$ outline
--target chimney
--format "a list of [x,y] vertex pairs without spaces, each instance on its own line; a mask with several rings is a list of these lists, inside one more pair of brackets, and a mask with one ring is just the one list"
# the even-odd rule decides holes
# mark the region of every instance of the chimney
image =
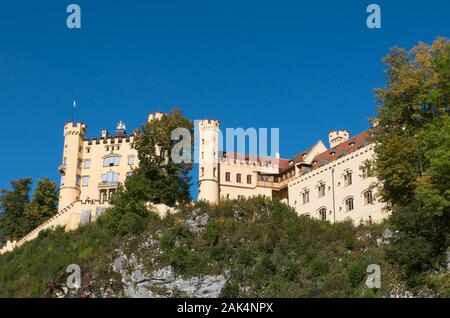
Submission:
[[336,131],[331,131],[329,134],[329,140],[330,148],[334,148],[343,142],[348,141],[350,136],[349,131],[345,130],[338,130]]

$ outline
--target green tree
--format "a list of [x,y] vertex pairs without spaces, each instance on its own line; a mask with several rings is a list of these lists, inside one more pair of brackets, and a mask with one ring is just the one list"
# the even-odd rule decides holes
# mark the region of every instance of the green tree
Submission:
[[387,252],[390,257],[406,267],[410,273],[419,272],[438,263],[448,247],[450,217],[449,213],[450,199],[450,163],[449,159],[450,147],[449,105],[450,93],[450,41],[445,38],[438,38],[432,45],[420,43],[410,51],[395,47],[384,60],[387,67],[387,87],[375,90],[379,106],[377,116],[375,120],[376,126],[373,130],[373,138],[376,143],[375,149],[377,156],[375,164],[375,172],[380,182],[380,191],[381,197],[392,211],[390,222],[394,229],[399,230]]
[[0,222],[0,231],[5,238],[19,238],[26,234],[26,228],[24,228],[25,219],[24,215],[26,206],[30,203],[29,192],[30,194],[32,180],[30,177],[22,179],[11,181],[11,190],[7,189],[0,189],[0,211],[2,211]]
[[24,216],[27,229],[27,232],[30,231],[50,218],[56,214],[58,209],[59,191],[58,191],[56,183],[52,182],[49,178],[39,179],[35,187],[31,203],[27,204],[25,207]]
[[112,199],[112,206],[103,219],[108,228],[115,233],[124,234],[138,231],[140,220],[150,215],[147,205],[148,202],[166,204],[170,206],[185,203],[191,200],[189,189],[191,180],[189,174],[192,168],[192,163],[176,163],[170,155],[174,145],[180,141],[172,140],[172,131],[178,128],[186,128],[192,136],[193,128],[192,122],[182,115],[181,110],[175,110],[170,113],[164,115],[159,119],[155,119],[143,125],[142,130],[135,143],[135,147],[138,151],[139,165],[127,179],[124,186],[120,187],[116,194]]
[[192,137],[193,129],[193,123],[183,115],[180,110],[175,109],[170,113],[164,115],[159,119],[155,119],[143,125],[143,130],[136,142],[136,146],[140,163],[134,174],[137,178],[143,178],[149,181],[147,187],[145,195],[147,200],[156,203],[164,203],[171,206],[177,203],[184,203],[191,200],[189,189],[191,180],[189,174],[192,168],[192,163],[175,163],[170,153],[178,140],[172,140],[172,132],[178,128],[184,128],[188,130]]

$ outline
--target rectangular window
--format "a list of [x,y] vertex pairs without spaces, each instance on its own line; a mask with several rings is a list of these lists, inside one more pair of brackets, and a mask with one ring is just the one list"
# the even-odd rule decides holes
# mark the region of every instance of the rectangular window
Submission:
[[119,174],[114,172],[109,172],[105,174],[102,174],[102,183],[117,182],[118,182],[119,176]]
[[319,185],[318,188],[318,196],[319,198],[325,196],[325,183],[324,185],[323,183]]
[[89,186],[89,176],[83,176],[82,179],[82,186],[84,187]]
[[120,165],[120,161],[119,157],[115,156],[110,157],[104,158],[104,167],[113,166],[118,166]]
[[80,186],[81,178],[79,175],[76,175],[76,186]]
[[81,168],[82,166],[82,160],[78,159],[77,162],[77,168]]
[[302,196],[303,204],[305,204],[309,203],[309,192],[310,191],[306,190],[302,193]]
[[91,163],[90,159],[88,159],[84,161],[84,169],[89,169],[90,167],[90,163]]
[[247,175],[247,184],[252,184],[252,175]]
[[135,159],[133,156],[129,156],[128,159],[128,165],[134,165]]
[[226,172],[225,177],[225,181],[230,182],[231,178],[231,176],[230,172]]
[[346,173],[345,171],[344,178],[344,185],[347,186],[351,185],[352,183],[352,173],[351,171],[347,171]]
[[236,177],[236,181],[237,183],[241,183],[241,174],[237,174]]
[[362,178],[365,179],[369,177],[369,171],[370,171],[368,166],[367,166],[363,168],[362,169]]

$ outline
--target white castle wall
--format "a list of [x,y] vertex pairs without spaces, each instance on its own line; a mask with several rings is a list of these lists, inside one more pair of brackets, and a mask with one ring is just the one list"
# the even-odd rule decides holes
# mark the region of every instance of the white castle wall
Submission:
[[[364,223],[368,221],[371,215],[373,222],[380,222],[388,216],[388,213],[384,212],[384,205],[376,199],[376,189],[373,189],[373,194],[374,200],[373,204],[364,204],[364,200],[363,193],[371,187],[378,179],[371,177],[363,178],[360,168],[366,160],[372,160],[374,155],[373,144],[369,145],[329,163],[321,167],[299,176],[290,181],[288,186],[289,196],[289,205],[295,208],[299,214],[307,214],[315,218],[320,218],[319,211],[322,207],[327,209],[327,220],[332,222],[342,221],[348,218],[352,219],[354,224]],[[344,172],[348,170],[352,172],[352,185],[344,186]],[[351,197],[354,199],[354,209],[347,212],[345,206],[345,200]],[[317,185],[321,182],[325,182],[325,195],[319,198]],[[308,204],[303,204],[302,192],[308,188],[310,200]],[[333,201],[333,188],[334,190],[334,204]]]

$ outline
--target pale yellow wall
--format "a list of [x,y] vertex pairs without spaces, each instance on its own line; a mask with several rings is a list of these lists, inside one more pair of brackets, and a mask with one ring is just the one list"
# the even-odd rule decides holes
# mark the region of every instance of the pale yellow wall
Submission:
[[80,189],[76,184],[76,177],[78,172],[77,163],[82,154],[82,148],[83,142],[86,132],[86,126],[81,123],[74,124],[70,122],[64,126],[64,145],[61,165],[64,166],[64,181],[61,185],[60,190],[59,211],[60,210],[79,199],[80,195]]
[[[236,199],[240,196],[247,197],[262,195],[269,197],[272,197],[272,189],[260,187],[257,186],[257,173],[260,169],[260,165],[255,165],[251,163],[224,159],[220,163],[220,197],[224,199]],[[247,184],[247,174],[252,176],[251,184]],[[241,174],[241,183],[238,183],[236,179],[237,174]],[[230,181],[226,181],[226,173],[230,172]]]
[[[289,205],[295,208],[299,214],[308,214],[312,217],[319,218],[319,209],[323,207],[327,208],[327,220],[333,222],[335,217],[336,221],[341,221],[347,218],[351,218],[355,224],[359,224],[361,220],[367,221],[370,215],[374,222],[378,222],[387,217],[387,213],[383,211],[384,205],[377,200],[376,189],[373,189],[374,199],[374,204],[364,205],[363,192],[376,182],[376,178],[372,177],[362,178],[361,166],[367,160],[374,159],[373,143],[352,153],[296,178],[289,182],[288,188],[289,194]],[[344,181],[343,174],[348,169],[352,171],[352,185],[344,186]],[[346,212],[344,200],[351,196],[354,198],[354,210]],[[317,186],[320,181],[325,182],[325,196],[319,199]],[[304,205],[301,194],[306,187],[310,192],[310,202]],[[335,214],[333,214],[333,191],[332,182],[333,168],[334,170],[334,180]]]
[[[123,143],[119,143],[119,138],[108,138],[104,144],[104,139],[100,140],[100,144],[96,144],[95,139],[90,146],[88,141],[84,141],[83,145],[82,162],[82,168],[77,171],[81,177],[80,191],[81,190],[80,198],[82,201],[91,200],[98,200],[100,199],[99,195],[100,189],[105,189],[101,176],[108,172],[118,173],[119,177],[118,181],[123,184],[125,181],[128,173],[133,171],[138,165],[137,150],[132,148],[134,138],[132,135],[127,143],[125,138],[121,138]],[[120,166],[104,167],[104,157],[113,156],[119,156]],[[89,176],[89,186],[83,186],[83,176]],[[128,157],[134,158],[134,164],[130,166],[128,163]],[[90,168],[85,168],[85,160],[90,160]],[[88,153],[86,150],[90,149]]]

